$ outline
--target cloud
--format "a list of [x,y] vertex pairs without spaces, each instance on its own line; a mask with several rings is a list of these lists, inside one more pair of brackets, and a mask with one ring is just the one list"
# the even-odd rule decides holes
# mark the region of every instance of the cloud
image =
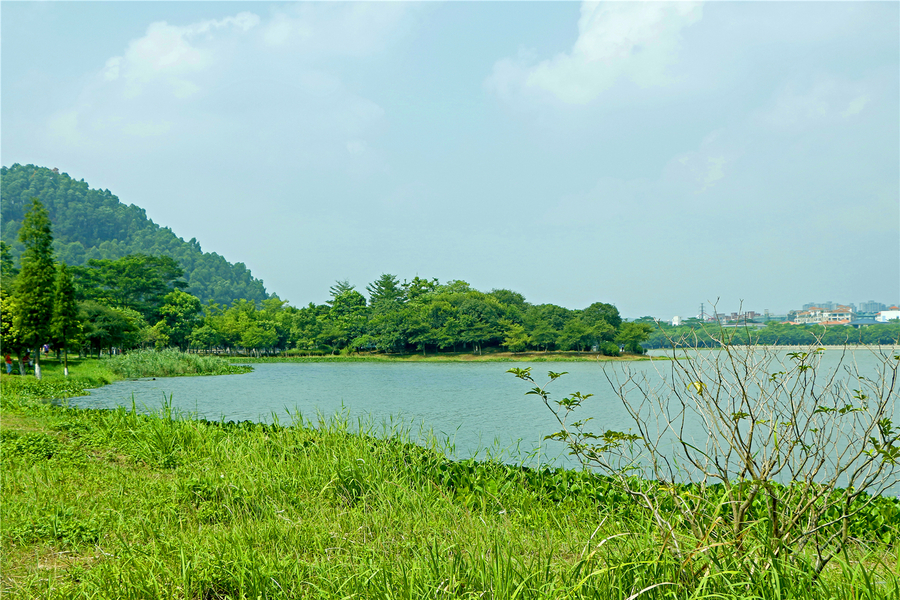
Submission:
[[583,2],[578,27],[579,35],[571,50],[535,64],[524,51],[515,59],[505,58],[495,63],[493,72],[486,82],[487,87],[507,100],[515,94],[540,93],[547,94],[566,104],[587,104],[622,78],[643,87],[666,85],[671,79],[667,69],[676,62],[681,41],[681,30],[697,22],[702,16],[702,4],[686,2]]
[[669,181],[684,181],[697,194],[702,193],[713,187],[726,178],[728,168],[736,158],[736,152],[725,142],[723,131],[715,131],[705,137],[697,150],[682,153],[674,157],[664,169],[666,177]]
[[825,79],[808,86],[806,90],[798,91],[798,86],[794,83],[785,86],[776,93],[768,106],[761,111],[758,117],[765,124],[779,128],[811,126],[829,121],[851,118],[863,112],[870,101],[870,95],[859,83],[829,79]]
[[868,95],[862,95],[853,99],[849,104],[845,110],[841,112],[841,116],[846,118],[860,113],[868,103],[869,99]]
[[144,36],[130,42],[123,56],[110,57],[102,72],[102,77],[106,82],[124,81],[126,98],[139,95],[147,84],[157,81],[164,81],[176,97],[185,98],[197,93],[201,88],[189,79],[191,75],[207,69],[214,62],[214,52],[209,44],[217,30],[228,30],[240,33],[245,33],[260,23],[258,15],[247,12],[219,20],[207,20],[184,26],[173,26],[164,21],[151,23]]
[[398,31],[405,29],[409,23],[410,6],[404,3],[306,3],[293,5],[286,9],[276,11],[263,30],[263,41],[271,47],[280,47],[303,51],[307,56],[315,55],[364,57],[385,49],[391,41],[398,38]]

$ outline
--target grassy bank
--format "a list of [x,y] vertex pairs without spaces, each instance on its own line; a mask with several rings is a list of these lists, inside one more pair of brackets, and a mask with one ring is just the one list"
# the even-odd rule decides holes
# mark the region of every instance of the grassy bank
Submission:
[[649,360],[648,356],[628,355],[620,357],[603,356],[596,353],[574,352],[492,352],[481,354],[447,352],[434,354],[389,354],[373,353],[297,356],[272,356],[232,359],[243,363],[290,362],[586,362],[609,361],[634,361]]
[[386,439],[337,419],[283,426],[213,422],[184,418],[169,406],[154,416],[127,409],[80,411],[39,399],[78,394],[79,379],[63,382],[52,376],[27,385],[2,377],[2,596],[12,598],[636,598],[900,598],[898,530],[900,502],[884,498],[875,511],[854,523],[854,543],[844,558],[831,564],[816,584],[805,571],[785,565],[769,569],[732,559],[727,547],[677,561],[666,551],[646,515],[604,479],[588,473],[449,460],[437,449],[406,444],[402,430]]

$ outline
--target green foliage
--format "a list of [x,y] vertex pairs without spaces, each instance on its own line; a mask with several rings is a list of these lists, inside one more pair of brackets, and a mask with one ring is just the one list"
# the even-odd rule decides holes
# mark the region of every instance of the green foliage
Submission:
[[203,252],[195,239],[186,242],[167,228],[161,227],[148,219],[144,210],[136,206],[123,204],[108,190],[89,189],[87,182],[74,180],[67,175],[42,167],[15,164],[0,170],[0,184],[2,188],[0,207],[3,217],[2,240],[10,246],[13,259],[21,254],[23,246],[15,241],[30,199],[37,196],[47,208],[56,238],[54,245],[58,259],[71,266],[85,265],[90,259],[113,260],[136,254],[173,258],[185,272],[188,292],[200,298],[204,303],[212,301],[227,305],[236,299],[248,299],[258,303],[268,297],[263,283],[254,277],[243,263],[232,264],[216,253]]
[[375,281],[366,288],[369,294],[369,305],[377,312],[382,311],[389,312],[396,309],[405,302],[405,294],[397,277],[390,274],[383,274]]
[[93,259],[88,261],[86,266],[72,268],[77,284],[79,300],[92,300],[115,308],[136,310],[150,323],[162,317],[160,309],[169,294],[188,285],[181,278],[185,272],[174,259],[166,256],[150,256],[139,254],[125,256],[116,260],[105,260]]
[[62,508],[58,507],[44,510],[39,514],[35,514],[31,520],[20,525],[8,532],[9,538],[19,543],[31,544],[48,541],[58,543],[68,548],[77,548],[85,544],[94,544],[100,539],[102,528],[99,518],[95,515],[87,519],[80,518],[73,507]]
[[184,350],[188,347],[192,332],[199,321],[199,314],[201,310],[201,304],[199,299],[180,290],[176,290],[171,292],[164,297],[164,303],[159,309],[160,318],[159,329],[170,343]]
[[643,354],[645,351],[642,345],[649,337],[649,335],[652,330],[651,326],[645,323],[632,323],[623,323],[615,339],[616,342],[624,346],[626,352],[630,352],[636,354]]
[[53,255],[51,226],[47,211],[37,198],[32,198],[19,229],[19,239],[24,247],[21,259],[22,268],[17,280],[15,311],[15,324],[18,329],[22,343],[29,348],[36,348],[50,340],[51,333],[56,273]]
[[83,327],[83,337],[88,347],[99,354],[101,349],[114,347],[125,348],[131,348],[141,343],[146,332],[147,323],[139,313],[130,309],[118,309],[106,306],[93,301],[87,301],[79,304],[79,318]]
[[12,286],[18,271],[15,265],[9,245],[6,242],[0,241],[0,289],[12,291]]
[[67,266],[62,262],[58,267],[57,272],[52,323],[52,333],[59,346],[67,350],[69,341],[75,335],[79,333],[81,328],[78,316],[78,309],[75,297],[74,285]]
[[114,356],[105,361],[106,368],[117,375],[126,378],[159,377],[190,375],[207,375],[236,374],[248,372],[250,368],[231,364],[221,357],[184,353],[173,349],[161,350],[142,350],[130,352],[126,354]]
[[18,434],[17,432],[3,431],[2,438],[2,452],[4,456],[10,456],[14,457],[21,456],[27,457],[33,460],[40,460],[52,458],[54,454],[59,452],[60,445],[57,439],[53,436],[42,433],[30,433]]

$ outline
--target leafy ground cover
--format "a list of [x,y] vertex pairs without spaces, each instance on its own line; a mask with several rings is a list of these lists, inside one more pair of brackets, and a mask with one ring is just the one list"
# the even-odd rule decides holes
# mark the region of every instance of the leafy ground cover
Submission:
[[98,378],[2,378],[2,595],[11,598],[700,598],[900,598],[899,500],[884,497],[854,523],[854,545],[813,584],[809,573],[783,566],[766,570],[738,561],[710,562],[700,555],[678,562],[662,551],[657,529],[612,482],[591,473],[447,458],[437,442],[425,448],[407,443],[402,429],[375,436],[373,427],[353,427],[342,417],[285,425],[210,422],[191,418],[166,405],[158,414],[144,414],[135,407],[112,410],[81,410],[41,399],[76,395]]

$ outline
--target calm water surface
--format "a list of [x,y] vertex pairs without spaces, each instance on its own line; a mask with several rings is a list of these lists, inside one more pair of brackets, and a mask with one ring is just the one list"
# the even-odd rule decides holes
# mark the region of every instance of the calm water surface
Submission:
[[[532,387],[505,371],[514,366],[531,366],[537,382],[543,383],[549,370],[570,372],[548,388],[554,397],[576,391],[595,393],[589,412],[602,417],[603,428],[628,429],[628,420],[607,382],[600,363],[303,363],[255,364],[253,373],[226,376],[169,378],[121,381],[90,392],[90,396],[73,399],[80,407],[104,408],[136,405],[153,411],[170,395],[175,408],[212,420],[242,420],[290,422],[297,412],[306,420],[343,413],[355,420],[361,418],[380,428],[386,423],[406,423],[418,439],[429,431],[455,445],[458,456],[471,456],[488,448],[533,452],[538,448],[543,437],[560,429],[554,418],[537,396],[524,394]],[[554,457],[561,453],[557,443],[548,447]],[[650,362],[632,364],[642,369],[650,368]]]
[[[92,391],[90,396],[74,399],[78,406],[102,408],[131,405],[132,401],[148,410],[156,409],[170,396],[176,409],[212,420],[246,420],[289,423],[298,412],[306,420],[343,413],[352,420],[361,419],[379,429],[394,422],[408,425],[413,438],[421,440],[430,432],[454,445],[457,457],[474,456],[489,449],[506,451],[505,460],[530,462],[537,460],[571,464],[558,442],[541,442],[544,436],[560,429],[554,418],[537,396],[525,394],[531,386],[506,372],[511,366],[530,367],[537,382],[543,384],[548,370],[569,372],[548,387],[554,399],[575,391],[595,394],[577,414],[577,418],[594,417],[592,431],[629,430],[631,422],[604,376],[604,369],[643,371],[658,383],[657,369],[667,372],[668,360],[625,363],[305,363],[255,364],[252,374],[123,381]],[[861,351],[854,357],[862,371],[870,370],[874,376],[876,363],[870,352]],[[840,353],[828,350],[822,364],[827,367],[836,363]],[[706,437],[709,433],[698,428],[693,434]]]

